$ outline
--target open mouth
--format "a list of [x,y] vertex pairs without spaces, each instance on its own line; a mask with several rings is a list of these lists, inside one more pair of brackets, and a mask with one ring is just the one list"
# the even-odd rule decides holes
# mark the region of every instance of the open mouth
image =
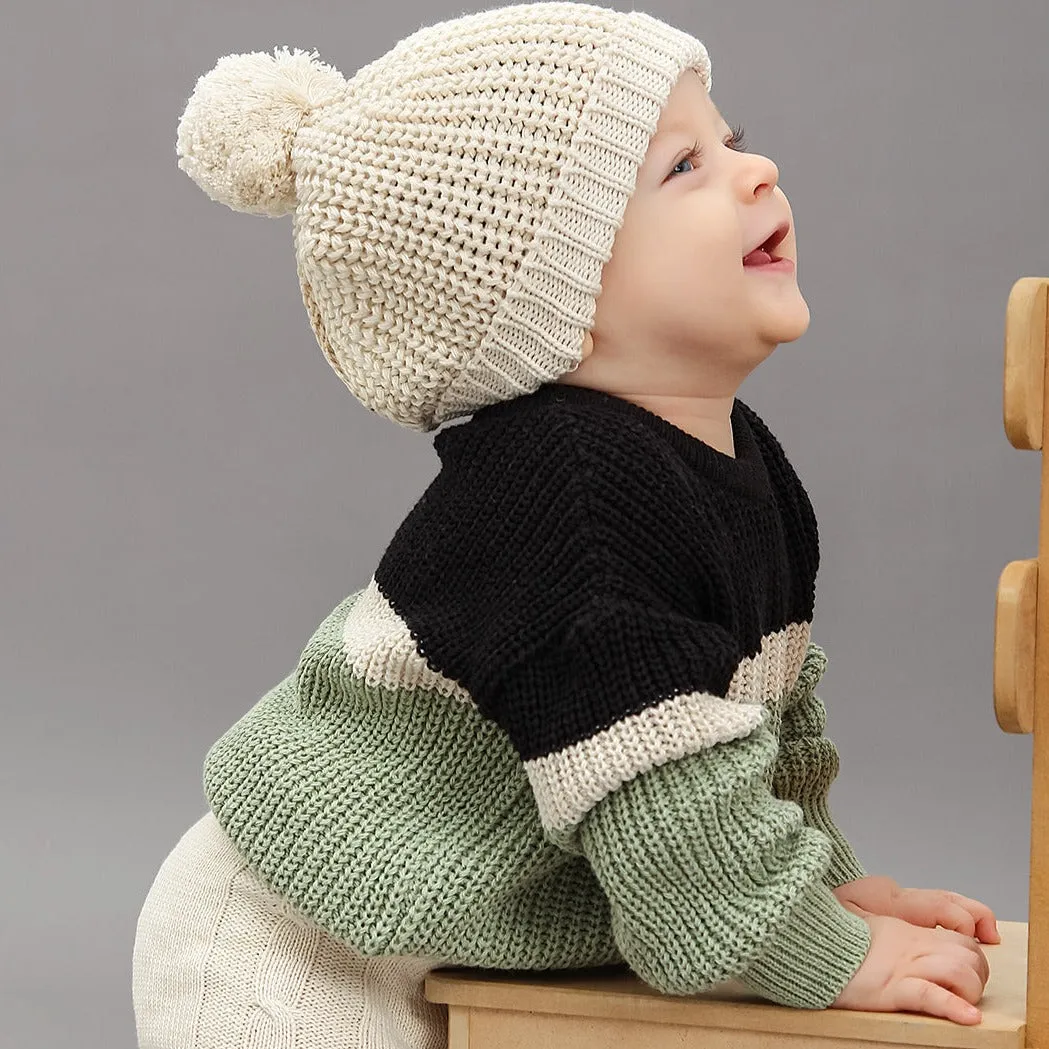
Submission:
[[756,266],[765,265],[779,260],[780,256],[776,255],[776,249],[789,233],[789,223],[782,223],[770,235],[766,240],[743,257],[743,266]]

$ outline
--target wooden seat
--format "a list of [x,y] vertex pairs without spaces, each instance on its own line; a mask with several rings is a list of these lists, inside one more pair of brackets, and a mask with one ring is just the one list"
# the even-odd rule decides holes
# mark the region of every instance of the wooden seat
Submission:
[[1049,1049],[1049,460],[1043,452],[1049,438],[1049,411],[1044,411],[1049,335],[1049,278],[1021,278],[1011,289],[1005,315],[1004,421],[1007,438],[1017,449],[1042,450],[1039,557],[1010,563],[1000,576],[996,598],[994,664],[994,710],[1003,732],[1033,735],[1029,923],[998,920],[1002,943],[983,946],[992,970],[980,1006],[984,1016],[980,1025],[964,1025],[920,1014],[795,1009],[764,1001],[733,982],[689,998],[662,995],[624,968],[546,972],[513,972],[444,967],[431,972],[424,983],[428,1000],[449,1006],[449,1049],[764,1049],[811,1046],[817,1049],[884,1049],[899,1046]]
[[1027,923],[999,921],[1002,944],[983,945],[992,972],[980,1005],[984,1018],[979,1026],[963,1026],[941,1019],[915,1014],[793,1009],[764,1001],[734,983],[691,997],[665,996],[624,969],[512,972],[447,967],[432,971],[425,981],[427,999],[447,1004],[449,1013],[449,1049],[763,1049],[812,1046],[816,1049],[887,1049],[901,1046],[970,1047],[974,1049],[1024,1049]]

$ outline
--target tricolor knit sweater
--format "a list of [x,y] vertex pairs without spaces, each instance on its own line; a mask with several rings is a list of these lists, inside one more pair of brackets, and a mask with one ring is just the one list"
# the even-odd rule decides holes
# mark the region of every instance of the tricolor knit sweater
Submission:
[[574,968],[625,962],[647,983],[669,994],[688,995],[734,978],[775,1003],[810,1008],[828,1007],[862,963],[871,942],[868,924],[841,906],[830,889],[865,872],[830,818],[826,796],[838,769],[838,753],[823,733],[826,709],[814,691],[827,660],[809,638],[819,557],[817,526],[809,500],[778,442],[753,410],[736,398],[731,416],[736,455],[728,456],[631,401],[586,388],[549,383],[530,395],[488,406],[433,438],[441,470],[403,521],[368,583],[341,601],[309,639],[293,672],[266,694],[213,745],[206,758],[203,785],[217,819],[258,876],[326,929],[366,954],[427,954],[457,965],[515,969]]

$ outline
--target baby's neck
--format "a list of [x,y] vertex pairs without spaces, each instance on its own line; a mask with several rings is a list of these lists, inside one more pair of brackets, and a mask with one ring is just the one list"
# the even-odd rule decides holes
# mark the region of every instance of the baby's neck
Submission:
[[736,458],[731,418],[735,398],[693,398],[644,394],[623,394],[626,398],[660,416],[678,428],[729,457]]

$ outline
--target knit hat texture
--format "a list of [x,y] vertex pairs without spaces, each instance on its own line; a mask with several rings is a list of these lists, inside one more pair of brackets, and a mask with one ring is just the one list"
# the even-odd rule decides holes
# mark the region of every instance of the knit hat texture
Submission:
[[178,164],[211,198],[238,211],[274,217],[291,213],[301,293],[315,336],[332,368],[362,405],[422,433],[490,404],[527,394],[578,366],[600,288],[600,278],[661,111],[682,71],[695,69],[709,93],[712,81],[708,54],[700,40],[641,11],[620,12],[584,3],[545,0],[485,10],[420,28],[348,79],[313,52],[289,49],[228,55],[198,79],[177,128]]

